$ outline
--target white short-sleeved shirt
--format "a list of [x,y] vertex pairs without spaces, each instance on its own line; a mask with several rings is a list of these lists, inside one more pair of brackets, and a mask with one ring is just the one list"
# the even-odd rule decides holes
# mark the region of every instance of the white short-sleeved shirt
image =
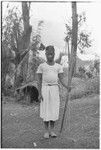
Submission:
[[52,65],[48,65],[45,61],[45,63],[40,64],[38,68],[37,73],[42,73],[42,83],[45,84],[43,83],[48,84],[58,84],[58,75],[59,73],[63,73],[63,67],[59,64],[55,63],[55,64],[51,66]]

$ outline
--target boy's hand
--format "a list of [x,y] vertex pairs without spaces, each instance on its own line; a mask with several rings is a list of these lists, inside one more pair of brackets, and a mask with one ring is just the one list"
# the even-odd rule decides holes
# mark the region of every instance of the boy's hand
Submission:
[[42,94],[39,94],[38,99],[40,103],[42,99],[43,102],[43,99]]

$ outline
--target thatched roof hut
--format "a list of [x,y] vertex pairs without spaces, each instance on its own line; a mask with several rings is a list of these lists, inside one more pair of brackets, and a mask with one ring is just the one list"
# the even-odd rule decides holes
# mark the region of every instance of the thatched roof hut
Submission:
[[[17,69],[16,84],[16,92],[20,95],[21,92],[23,92],[23,93],[27,98],[28,99],[30,99],[30,102],[31,100],[32,102],[31,97],[36,98],[35,99],[38,97],[37,80],[37,77],[36,72],[39,65],[39,64],[44,62],[46,60],[43,60],[43,59],[39,57],[34,55],[33,53],[34,52],[30,50],[25,56],[19,65]],[[29,98],[27,97],[30,97],[30,98]]]

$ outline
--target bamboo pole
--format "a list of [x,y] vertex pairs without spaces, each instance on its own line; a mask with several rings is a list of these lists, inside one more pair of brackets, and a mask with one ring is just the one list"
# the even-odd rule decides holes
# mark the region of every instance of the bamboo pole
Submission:
[[[69,67],[68,73],[69,71],[68,76],[68,87],[71,87],[71,83],[74,70],[74,66],[76,61],[77,45],[77,38],[78,28],[77,17],[77,13],[76,2],[72,2],[72,44],[71,53]],[[67,91],[67,95],[64,109],[63,116],[61,124],[60,133],[61,133],[63,128],[65,116],[66,112],[69,99],[69,88]]]

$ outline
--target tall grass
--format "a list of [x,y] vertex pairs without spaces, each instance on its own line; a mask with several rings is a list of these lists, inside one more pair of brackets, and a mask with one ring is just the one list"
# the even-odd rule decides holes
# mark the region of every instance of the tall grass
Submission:
[[[73,88],[70,93],[70,98],[71,100],[80,98],[93,94],[99,94],[100,85],[100,81],[99,76],[95,76],[97,77],[91,79],[87,79],[73,78],[72,81],[72,86]],[[60,94],[61,98],[66,98],[66,96],[67,90],[63,87],[61,86],[60,90]]]

